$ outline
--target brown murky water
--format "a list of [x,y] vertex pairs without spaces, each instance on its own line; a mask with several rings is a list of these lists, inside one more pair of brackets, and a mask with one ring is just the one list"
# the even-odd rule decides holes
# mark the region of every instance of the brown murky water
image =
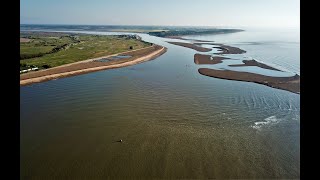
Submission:
[[[223,80],[201,76],[197,71],[198,66],[193,63],[193,56],[196,51],[163,43],[168,49],[167,53],[152,61],[125,68],[103,71],[21,87],[20,98],[21,179],[60,179],[153,178],[300,178],[300,95],[252,83]],[[149,37],[149,40],[161,44],[161,38]]]

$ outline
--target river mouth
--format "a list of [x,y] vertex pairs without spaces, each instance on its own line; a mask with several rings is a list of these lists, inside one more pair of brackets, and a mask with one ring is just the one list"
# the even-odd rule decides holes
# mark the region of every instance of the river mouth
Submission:
[[[74,179],[137,178],[192,178],[240,178],[244,179],[263,178],[300,178],[300,95],[252,83],[224,80],[203,76],[198,73],[199,66],[194,63],[193,57],[196,51],[166,43],[164,39],[141,34],[143,40],[167,47],[167,52],[155,60],[124,68],[102,71],[20,87],[20,117],[21,177],[45,179],[56,178]],[[222,60],[228,62],[233,61],[239,64],[238,60]]]

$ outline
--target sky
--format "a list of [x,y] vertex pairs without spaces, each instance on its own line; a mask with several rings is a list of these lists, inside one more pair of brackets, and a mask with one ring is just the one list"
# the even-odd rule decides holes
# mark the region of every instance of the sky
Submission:
[[228,27],[291,27],[295,28],[300,26],[300,0],[20,0],[20,24],[65,24],[88,25],[151,25],[184,26],[205,26]]

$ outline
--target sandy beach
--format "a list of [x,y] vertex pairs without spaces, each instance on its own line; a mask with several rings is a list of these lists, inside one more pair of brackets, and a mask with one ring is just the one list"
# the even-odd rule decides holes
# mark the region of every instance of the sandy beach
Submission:
[[270,87],[286,90],[295,93],[299,94],[300,92],[300,76],[296,74],[295,76],[289,77],[276,77],[266,76],[258,74],[245,72],[232,71],[228,70],[219,70],[204,68],[199,68],[198,72],[203,75],[212,77],[217,78],[224,79],[241,81],[252,82],[269,86]]
[[[103,70],[123,67],[132,65],[144,62],[155,58],[165,53],[167,48],[157,45],[153,45],[153,46],[136,50],[106,56],[87,60],[69,64],[64,65],[40,71],[36,71],[20,75],[20,85],[26,85],[50,80],[60,78],[77,75],[91,72]],[[128,55],[132,56],[132,57],[115,61],[105,62],[99,62],[95,60],[106,58],[111,56],[115,56],[117,55]]]

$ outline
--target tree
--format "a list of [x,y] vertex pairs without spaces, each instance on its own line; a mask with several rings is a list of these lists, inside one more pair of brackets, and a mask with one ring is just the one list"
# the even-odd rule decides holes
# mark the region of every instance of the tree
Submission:
[[50,65],[44,64],[46,65],[42,65],[42,67],[46,69],[52,67]]
[[25,67],[28,66],[24,63],[20,63],[20,67]]

